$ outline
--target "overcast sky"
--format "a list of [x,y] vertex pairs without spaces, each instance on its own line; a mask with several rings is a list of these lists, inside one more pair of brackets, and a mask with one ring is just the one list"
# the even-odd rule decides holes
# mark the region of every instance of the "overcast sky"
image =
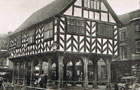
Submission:
[[[53,1],[54,0],[0,0],[0,34],[5,34],[9,32],[9,31],[13,31],[27,19],[32,13],[41,8],[49,3]],[[126,13],[134,10],[139,9],[140,6],[139,3],[140,0],[108,0],[108,1],[114,10],[118,15]]]

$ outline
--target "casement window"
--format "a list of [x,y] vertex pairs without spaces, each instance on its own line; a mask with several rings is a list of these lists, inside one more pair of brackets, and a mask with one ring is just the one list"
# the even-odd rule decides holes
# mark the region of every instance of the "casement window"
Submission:
[[85,21],[83,20],[75,19],[67,18],[67,33],[70,34],[83,35],[85,35]]
[[97,0],[84,0],[84,7],[88,8],[99,9],[100,5],[100,2]]
[[53,22],[50,22],[45,25],[44,26],[44,39],[45,41],[50,39],[53,38]]
[[29,30],[29,34],[28,41],[28,45],[31,45],[35,43],[35,29],[31,30]]
[[139,40],[135,42],[136,46],[136,53],[140,53],[140,40]]
[[98,33],[96,34],[100,37],[102,37],[113,38],[113,36],[114,26],[109,24],[102,23],[98,23],[98,27],[97,30],[98,28]]
[[136,31],[140,31],[140,24],[135,24],[135,29]]
[[22,44],[22,40],[21,37],[22,39],[21,34],[20,34],[16,36],[16,48],[20,48]]
[[127,46],[121,46],[120,49],[121,60],[122,58],[123,60],[127,59],[127,53],[128,55],[127,50]]
[[120,40],[123,41],[127,39],[127,31],[126,30],[122,30],[121,32],[120,30]]

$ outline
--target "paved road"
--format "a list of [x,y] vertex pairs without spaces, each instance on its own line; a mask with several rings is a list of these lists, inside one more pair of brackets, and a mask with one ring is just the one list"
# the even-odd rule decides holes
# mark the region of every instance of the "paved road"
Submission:
[[[74,87],[68,86],[70,87],[67,86],[66,88],[65,86],[63,90],[85,90],[81,87]],[[94,89],[91,87],[89,87],[89,90],[106,90],[106,86],[98,86],[99,88],[98,89]],[[45,89],[48,90],[58,90],[56,89]]]
[[[64,90],[85,90],[81,87],[75,87],[71,86],[67,86],[62,89]],[[91,87],[90,86],[88,90],[106,90],[106,86],[98,86],[99,88],[98,89],[94,89]],[[60,90],[56,88],[54,89],[55,88],[51,89],[53,88],[50,88],[44,90],[58,90]],[[36,90],[43,90],[45,89],[40,89],[42,88],[38,89]],[[25,89],[20,89],[23,90],[27,90]],[[2,89],[0,88],[0,90],[4,90]],[[9,90],[9,89],[8,88],[8,90]]]

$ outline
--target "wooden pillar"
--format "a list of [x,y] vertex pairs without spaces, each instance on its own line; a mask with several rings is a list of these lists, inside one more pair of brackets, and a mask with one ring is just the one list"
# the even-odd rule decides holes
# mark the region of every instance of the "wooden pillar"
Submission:
[[108,73],[107,78],[108,83],[107,86],[107,90],[111,90],[111,60],[109,59],[105,59],[105,60],[107,67],[107,75]]
[[[72,71],[72,80],[75,81],[76,81],[76,65],[75,64],[77,63],[73,62]],[[74,83],[71,85],[76,86],[76,83]]]
[[88,58],[86,57],[82,57],[84,66],[84,89],[87,90],[88,88]]
[[52,59],[50,58],[48,58],[48,74],[47,87],[48,89],[52,84]]
[[59,54],[58,57],[58,67],[59,71],[58,69],[59,73],[59,88],[62,89],[63,89],[63,56]]
[[[63,80],[66,81],[67,81],[67,63],[64,63],[64,65],[63,72],[64,70],[63,76]],[[64,86],[68,85],[65,83],[67,82],[63,83]]]
[[76,66],[74,61],[72,68],[73,74],[72,72],[72,77],[75,82],[76,78]]
[[26,60],[24,63],[24,78],[23,85],[26,86],[27,84],[27,77],[26,79],[27,73],[27,64],[28,64]]
[[56,62],[56,80],[58,80],[58,62]]
[[18,67],[18,84],[20,84],[20,74],[21,70],[20,72],[21,68],[21,62],[19,62]]
[[93,66],[94,78],[93,84],[93,88],[98,88],[97,82],[98,74],[98,67],[97,62],[99,61],[95,60],[93,62]]
[[16,64],[17,63],[13,62],[13,67],[12,80],[12,84],[15,84],[15,76]]
[[34,67],[34,61],[31,61],[31,69],[30,82],[30,86],[33,86],[33,81],[34,69],[35,65]]
[[39,75],[43,74],[42,73],[42,65],[43,61],[41,60],[39,60]]
[[66,71],[67,64],[64,64],[64,80],[67,80],[66,75],[67,72]]

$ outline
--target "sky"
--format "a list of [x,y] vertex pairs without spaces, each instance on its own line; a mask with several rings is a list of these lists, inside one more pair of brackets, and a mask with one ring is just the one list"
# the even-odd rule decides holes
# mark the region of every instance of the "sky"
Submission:
[[[10,31],[12,31],[12,32],[22,24],[31,14],[39,9],[52,2],[54,0],[0,0],[0,34],[6,34]],[[113,9],[116,13],[118,15],[119,15],[135,10],[140,8],[140,0],[107,0]]]

